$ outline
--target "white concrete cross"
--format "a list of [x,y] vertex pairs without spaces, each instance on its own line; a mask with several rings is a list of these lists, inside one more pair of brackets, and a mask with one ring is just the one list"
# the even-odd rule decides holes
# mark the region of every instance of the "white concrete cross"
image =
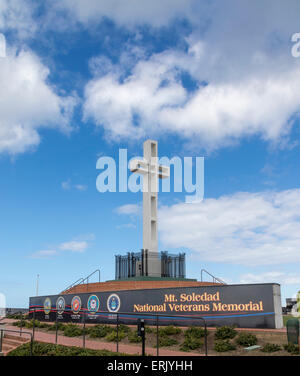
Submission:
[[[144,156],[143,160],[134,160],[130,162],[130,170],[133,172],[139,173],[143,175],[143,249],[158,255],[158,240],[157,217],[158,182],[158,178],[168,178],[170,175],[170,168],[166,166],[158,165],[158,145],[157,141],[149,140],[144,141]],[[148,274],[151,274],[150,269]]]

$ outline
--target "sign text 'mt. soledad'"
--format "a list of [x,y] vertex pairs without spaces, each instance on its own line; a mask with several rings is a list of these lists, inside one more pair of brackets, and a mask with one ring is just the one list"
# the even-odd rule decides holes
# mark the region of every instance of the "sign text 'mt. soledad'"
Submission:
[[175,294],[164,294],[164,301],[160,304],[133,304],[133,312],[211,312],[248,312],[250,311],[263,312],[263,302],[262,300],[255,302],[251,300],[247,303],[222,303],[219,292],[212,294],[206,292],[202,294],[197,294],[194,292],[190,294],[181,293],[178,300]]

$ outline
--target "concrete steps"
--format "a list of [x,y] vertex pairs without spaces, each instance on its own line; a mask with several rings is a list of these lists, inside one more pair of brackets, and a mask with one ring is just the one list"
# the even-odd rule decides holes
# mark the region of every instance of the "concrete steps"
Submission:
[[29,338],[25,338],[17,335],[14,335],[6,334],[4,338],[3,337],[2,349],[4,356],[8,354],[11,351],[17,348],[25,343],[30,342],[30,340]]

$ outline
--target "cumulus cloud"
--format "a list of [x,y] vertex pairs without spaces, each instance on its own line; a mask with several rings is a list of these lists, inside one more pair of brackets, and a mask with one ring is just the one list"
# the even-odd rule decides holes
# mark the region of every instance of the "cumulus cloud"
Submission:
[[18,38],[23,39],[32,36],[36,32],[37,26],[33,15],[36,5],[30,0],[0,0],[0,30],[13,31],[17,33]]
[[57,255],[59,253],[55,250],[41,250],[36,252],[31,255],[31,258],[38,259],[47,259]]
[[84,252],[88,247],[88,243],[85,241],[71,241],[69,242],[65,242],[61,244],[60,243],[59,249],[63,251],[81,252]]
[[289,273],[289,274],[283,272],[277,271],[269,272],[267,272],[259,274],[254,274],[250,273],[242,275],[240,279],[240,283],[262,283],[275,282],[279,283],[283,285],[299,285],[300,283],[300,274]]
[[165,1],[154,0],[150,1],[146,0],[131,0],[126,2],[122,0],[103,0],[99,1],[91,0],[55,0],[54,5],[54,10],[66,10],[70,17],[87,26],[91,23],[99,23],[105,18],[111,19],[122,26],[131,27],[146,24],[156,27],[164,26],[177,17],[183,18],[190,14],[191,10],[191,6],[194,0],[163,0]]
[[[136,58],[136,62],[133,68],[123,67],[121,55],[119,66],[114,65],[102,57],[98,57],[98,73],[92,63],[94,77],[85,87],[84,120],[91,119],[100,127],[104,128],[108,137],[117,141],[121,139],[139,139],[148,136],[159,136],[170,133],[174,133],[209,150],[233,143],[245,137],[255,136],[272,143],[285,143],[292,127],[299,116],[300,106],[300,96],[298,88],[300,83],[300,70],[299,61],[291,57],[290,37],[297,30],[298,22],[296,15],[300,13],[300,3],[292,1],[288,8],[278,1],[262,3],[258,1],[242,4],[233,0],[206,8],[204,12],[194,4],[196,11],[189,16],[192,23],[194,17],[199,16],[199,24],[193,24],[193,30],[189,36],[185,38],[186,49],[172,48],[146,58],[142,55]],[[193,85],[193,90],[184,82],[183,75],[188,75]],[[203,23],[205,19],[209,20],[204,28]]]
[[82,236],[81,236],[70,241],[65,242],[61,243],[54,247],[49,248],[51,249],[42,250],[35,252],[30,256],[31,258],[40,259],[47,259],[52,258],[52,257],[61,255],[64,251],[76,253],[81,253],[85,252],[88,248],[90,244],[90,242],[94,240],[96,235],[92,234],[87,234]]
[[64,97],[57,94],[47,81],[49,74],[49,70],[39,59],[35,54],[29,51],[22,51],[19,53],[10,52],[6,58],[0,59],[0,115],[0,153],[18,154],[24,152],[40,143],[39,129],[48,128],[56,129],[66,132],[71,132],[70,121],[74,107],[76,103],[75,98],[70,96]]
[[178,204],[160,209],[160,236],[164,245],[174,248],[179,247],[188,247],[203,260],[208,261],[237,264],[249,266],[280,264],[298,262],[300,261],[300,189],[293,189],[280,192],[267,192],[251,193],[243,192],[214,199],[207,199],[199,204]]
[[114,209],[114,212],[118,214],[119,215],[137,215],[140,213],[141,209],[141,207],[137,204],[126,204],[124,205],[123,205]]

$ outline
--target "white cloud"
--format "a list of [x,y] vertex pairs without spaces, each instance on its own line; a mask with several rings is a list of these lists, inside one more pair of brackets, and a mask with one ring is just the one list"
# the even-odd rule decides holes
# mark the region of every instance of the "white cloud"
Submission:
[[54,88],[47,82],[49,74],[49,69],[43,65],[37,56],[33,53],[29,51],[23,51],[16,53],[10,51],[7,57],[0,60],[0,153],[4,153],[15,154],[24,152],[40,143],[40,136],[38,131],[43,128],[49,128],[56,129],[66,132],[71,132],[70,121],[76,100],[72,97],[63,97],[56,94]]
[[[195,20],[193,32],[186,38],[187,50],[169,50],[153,55],[148,59],[136,57],[137,62],[125,80],[121,60],[117,67],[102,59],[102,67],[98,67],[98,75],[93,65],[94,78],[85,87],[84,120],[90,118],[100,127],[104,128],[108,137],[114,140],[125,139],[139,139],[148,136],[159,136],[170,133],[174,133],[197,145],[209,150],[233,143],[245,137],[255,136],[272,143],[285,143],[300,110],[300,67],[297,60],[292,58],[290,52],[290,36],[298,27],[299,2],[292,1],[288,7],[277,1],[263,3],[255,0],[244,5],[233,0],[225,3],[218,2],[217,6],[199,6],[194,2],[195,11],[190,13],[190,20]],[[188,72],[195,84],[195,90],[191,92],[187,90],[181,79],[181,74]],[[205,20],[209,20],[206,27],[202,26]],[[196,17],[201,26],[196,26]]]
[[293,273],[287,274],[283,272],[274,271],[272,272],[267,272],[260,274],[254,274],[250,273],[242,275],[240,279],[240,283],[263,283],[274,282],[279,283],[283,285],[299,285],[300,283],[300,274],[295,274]]
[[65,181],[61,183],[62,189],[65,190],[69,190],[71,189],[71,185],[69,180],[67,181]]
[[[192,54],[184,55],[172,52],[152,56],[150,60],[139,61],[134,68],[132,74],[123,81],[120,81],[120,74],[112,73],[92,79],[85,88],[84,119],[92,118],[96,125],[104,128],[111,139],[118,140],[122,138],[138,139],[150,134],[155,136],[167,133],[175,133],[188,140],[197,140],[197,144],[209,150],[231,143],[244,137],[256,135],[267,141],[276,142],[283,141],[288,134],[293,123],[290,119],[293,115],[297,117],[300,109],[300,93],[298,89],[300,84],[300,66],[285,69],[281,72],[272,71],[262,77],[258,74],[251,74],[241,78],[239,82],[214,80],[205,86],[201,86],[191,94],[182,85],[179,74],[188,66],[188,61],[195,66],[197,62]],[[134,123],[134,118],[138,119],[138,123]]]
[[95,239],[95,235],[91,233],[92,234],[86,234],[74,239],[70,241],[64,242],[56,246],[51,248],[52,249],[38,251],[34,253],[30,256],[31,258],[40,259],[46,259],[50,258],[54,256],[58,256],[62,254],[62,252],[69,251],[67,252],[81,253],[85,252],[88,248],[90,244],[90,242],[94,240]]
[[76,19],[80,22],[86,25],[101,22],[105,17],[111,19],[120,25],[129,27],[139,25],[148,24],[155,27],[163,26],[176,17],[182,18],[189,14],[191,4],[194,0],[154,0],[150,1],[146,0],[132,0],[128,1],[118,0],[103,0],[99,1],[91,0],[56,0],[54,10],[64,9],[68,11],[71,19]]
[[31,255],[31,258],[40,259],[47,259],[57,255],[59,253],[55,250],[41,250],[36,252]]
[[86,185],[79,184],[75,185],[75,188],[80,191],[86,191],[88,187],[87,186],[87,185]]
[[137,215],[140,213],[141,209],[141,207],[137,204],[125,204],[125,205],[115,208],[114,211],[116,213],[119,215]]
[[88,188],[88,186],[83,184],[71,184],[71,180],[69,178],[67,181],[63,181],[61,184],[62,189],[65,190],[70,190],[74,187],[76,190],[81,191],[86,191]]
[[34,20],[33,13],[35,9],[35,5],[32,1],[28,0],[0,0],[0,30],[9,30],[16,31],[20,40],[32,36],[36,32],[37,28],[36,22]]
[[120,230],[121,229],[128,229],[133,228],[131,229],[136,229],[136,225],[132,223],[125,223],[127,224],[118,225],[117,224],[116,229]]
[[85,251],[88,247],[88,243],[85,241],[72,241],[68,242],[65,242],[61,244],[60,243],[59,249],[63,251],[80,252],[80,253]]
[[203,260],[224,263],[242,264],[249,266],[279,264],[300,262],[300,188],[281,192],[237,193],[230,196],[223,196],[217,199],[207,199],[199,204],[177,204],[170,207],[161,207],[160,212],[160,236],[165,246],[174,248],[185,247],[189,248]]

